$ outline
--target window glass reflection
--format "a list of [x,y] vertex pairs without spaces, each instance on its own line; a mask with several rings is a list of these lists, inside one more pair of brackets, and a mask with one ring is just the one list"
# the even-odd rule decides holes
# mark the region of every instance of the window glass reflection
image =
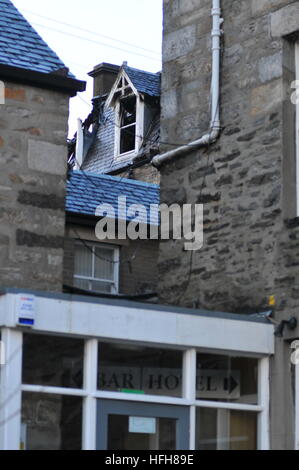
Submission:
[[23,353],[23,383],[34,385],[42,385],[71,388],[82,388],[83,378],[83,369],[84,341],[79,339],[31,334],[24,334]]
[[198,408],[196,419],[196,450],[257,450],[257,414],[252,412],[234,410],[202,408]]
[[163,395],[180,397],[182,392],[182,352],[169,350],[165,350],[132,345],[128,346],[122,345],[101,343],[99,346],[99,362],[98,385],[99,390],[126,392],[156,395]]
[[139,433],[131,429],[130,430],[129,416],[123,415],[109,415],[108,420],[108,450],[176,450],[176,428],[177,424],[176,419],[164,418],[152,418],[155,423],[155,428],[152,432],[146,433],[148,432]]
[[197,356],[197,369],[196,396],[198,400],[208,400],[240,403],[257,404],[258,396],[257,397],[258,364],[258,360],[251,358],[243,358],[199,353]]
[[81,450],[82,421],[82,398],[76,397],[46,394],[28,393],[23,393],[22,402],[21,448],[25,450]]

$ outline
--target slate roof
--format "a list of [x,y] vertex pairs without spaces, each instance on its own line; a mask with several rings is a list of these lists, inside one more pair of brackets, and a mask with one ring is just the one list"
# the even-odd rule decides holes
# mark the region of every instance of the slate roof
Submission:
[[[0,64],[8,65],[14,67],[25,69],[31,71],[49,74],[62,69],[66,69],[65,65],[33,28],[17,9],[10,0],[0,0]],[[67,78],[75,78],[72,74],[68,73]]]
[[[132,164],[132,156],[120,161],[114,159],[115,131],[115,113],[114,108],[110,107],[105,109],[101,122],[93,143],[88,152],[82,166],[82,169],[93,173],[107,173],[116,172],[119,170],[124,170]],[[127,74],[138,92],[146,94],[152,97],[159,97],[161,92],[161,74],[148,72],[123,65],[122,68]],[[160,121],[159,116],[155,116],[148,129],[142,146],[139,152],[139,157],[151,157],[159,152],[160,127]]]
[[109,108],[105,111],[94,141],[85,158],[82,165],[82,169],[92,173],[107,173],[114,170],[116,165],[114,161],[115,126],[114,124],[115,120],[114,108]]
[[[108,108],[105,112],[103,121],[100,125],[94,141],[87,154],[82,165],[82,169],[91,173],[104,174],[108,174],[121,169],[124,170],[132,165],[132,157],[126,160],[122,160],[120,161],[114,158],[115,130],[115,114],[113,108]],[[160,128],[160,120],[158,116],[152,123],[149,129],[143,144],[140,149],[138,156],[146,158],[157,154],[159,150]]]
[[161,72],[156,73],[152,73],[133,68],[126,65],[123,66],[124,70],[127,74],[138,92],[147,94],[147,95],[155,97],[159,97],[161,94]]
[[[158,185],[106,175],[97,175],[81,171],[72,171],[67,184],[66,209],[68,213],[91,216],[95,216],[96,208],[102,204],[110,204],[114,209],[116,216],[120,215],[120,218],[124,218],[118,211],[118,196],[126,196],[126,202],[127,208],[134,204],[142,204],[146,209],[146,216],[144,213],[143,222],[147,223],[151,222],[152,225],[158,225],[159,221],[159,214],[158,210],[152,211],[152,215],[150,218],[150,205],[160,205],[160,189]],[[138,214],[129,216],[126,212],[125,220],[129,221],[135,218]]]

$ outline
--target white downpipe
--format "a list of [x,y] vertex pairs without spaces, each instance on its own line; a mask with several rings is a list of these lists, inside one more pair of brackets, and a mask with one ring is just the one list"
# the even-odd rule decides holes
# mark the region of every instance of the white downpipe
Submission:
[[83,150],[84,138],[83,133],[82,120],[78,117],[77,124],[77,137],[76,144],[75,163],[75,170],[80,170],[83,163]]
[[220,111],[219,107],[220,89],[220,73],[221,35],[221,26],[223,21],[221,17],[220,0],[213,0],[212,17],[213,17],[212,38],[212,76],[211,91],[212,95],[211,118],[210,129],[220,131]]
[[220,0],[212,0],[212,15],[213,19],[212,36],[212,68],[211,91],[211,122],[209,131],[199,139],[177,148],[164,153],[153,158],[152,163],[155,167],[159,167],[164,163],[176,157],[184,155],[199,148],[210,144],[216,141],[220,134],[220,112],[219,108],[220,88],[220,49],[221,25],[223,21],[221,17]]

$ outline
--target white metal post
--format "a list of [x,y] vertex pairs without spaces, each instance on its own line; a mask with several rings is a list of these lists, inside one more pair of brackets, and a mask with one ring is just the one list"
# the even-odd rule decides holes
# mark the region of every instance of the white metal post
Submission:
[[81,167],[83,163],[83,159],[84,141],[84,135],[83,130],[82,121],[79,117],[77,120],[77,137],[75,155],[75,169],[77,170],[81,170]]
[[296,103],[295,101],[296,111],[296,118],[295,131],[296,153],[296,193],[297,205],[296,210],[297,218],[299,215],[299,103],[298,99],[299,93],[297,85],[299,78],[299,42],[295,42],[295,80],[296,86],[295,91]]
[[[183,398],[195,402],[196,398],[196,364],[197,354],[196,349],[191,349],[184,352],[183,361]],[[195,450],[196,442],[196,407],[191,405],[190,410],[190,417],[189,440],[189,444],[190,450]]]
[[299,450],[299,362],[295,361],[295,450]]
[[197,355],[196,349],[190,349],[184,352],[183,361],[183,398],[193,401],[195,401],[196,397],[196,361]]
[[0,378],[0,450],[20,450],[21,424],[21,393],[22,371],[22,352],[23,338],[22,332],[16,330],[4,328],[1,332],[1,341],[3,342],[5,351],[5,365],[0,368],[1,377]]
[[270,409],[269,411],[270,397],[269,374],[269,363],[270,359],[268,357],[259,360],[258,371],[258,402],[261,407],[262,405],[262,410],[259,414],[258,423],[258,446],[259,450],[270,450],[270,438],[269,419]]
[[96,422],[97,400],[94,396],[97,390],[97,381],[98,359],[98,341],[94,339],[90,340],[87,340],[85,344],[84,359],[84,389],[87,393],[87,397],[83,398],[83,427],[82,446],[83,450],[96,450]]

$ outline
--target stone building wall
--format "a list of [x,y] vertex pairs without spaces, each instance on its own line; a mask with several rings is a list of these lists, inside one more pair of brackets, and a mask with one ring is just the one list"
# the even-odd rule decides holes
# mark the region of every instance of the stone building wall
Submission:
[[120,293],[130,295],[137,295],[157,292],[157,264],[159,248],[159,243],[155,240],[138,240],[134,241],[130,241],[128,245],[122,247],[121,252],[120,279]]
[[[299,2],[287,0],[226,0],[221,2],[224,25],[220,108],[222,130],[220,139],[209,148],[198,150],[164,165],[161,169],[161,202],[204,203],[204,247],[193,255],[183,250],[183,241],[161,241],[159,261],[159,284],[160,302],[225,311],[246,313],[267,310],[269,296],[275,295],[276,303],[274,315],[278,321],[298,313],[299,301],[299,230],[295,206],[296,201],[294,105],[290,103],[291,81],[295,78],[294,43],[299,25]],[[188,142],[197,139],[208,130],[210,119],[209,107],[211,71],[211,0],[164,0],[164,20],[161,141],[166,142]],[[276,340],[276,355],[271,364],[271,448],[294,448],[293,372],[290,361],[290,340],[299,336],[299,329],[291,333],[286,330],[283,339]]]
[[65,199],[66,165],[67,153],[65,144],[66,140],[68,119],[68,96],[62,93],[6,82],[5,87],[5,104],[0,106],[0,281],[0,286],[51,291],[62,291],[63,242],[65,225],[64,203]]
[[123,172],[117,174],[117,177],[122,178],[128,178],[136,180],[159,185],[160,183],[160,173],[151,163],[147,163],[137,168],[127,170]]

